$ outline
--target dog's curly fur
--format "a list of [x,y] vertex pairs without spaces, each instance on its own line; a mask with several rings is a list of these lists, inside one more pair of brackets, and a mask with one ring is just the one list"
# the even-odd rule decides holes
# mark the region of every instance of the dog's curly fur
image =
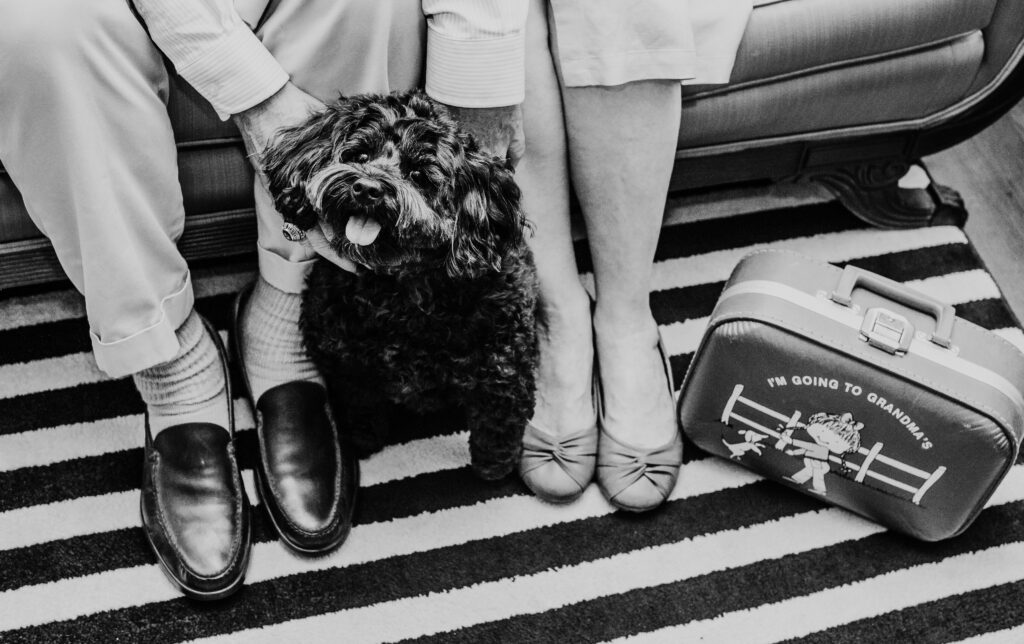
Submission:
[[[534,408],[537,347],[534,323],[537,292],[535,268],[524,237],[528,227],[520,207],[520,194],[505,164],[480,152],[471,136],[459,129],[444,107],[415,91],[396,94],[343,97],[300,125],[283,131],[261,158],[275,204],[286,220],[306,230],[320,222],[336,251],[364,267],[357,275],[320,260],[312,272],[303,302],[301,325],[308,351],[324,375],[347,437],[364,454],[380,448],[388,433],[389,401],[423,412],[451,406],[463,410],[469,431],[472,467],[483,479],[498,479],[512,470],[518,460],[524,428]],[[344,232],[351,226],[375,231],[362,239]]]

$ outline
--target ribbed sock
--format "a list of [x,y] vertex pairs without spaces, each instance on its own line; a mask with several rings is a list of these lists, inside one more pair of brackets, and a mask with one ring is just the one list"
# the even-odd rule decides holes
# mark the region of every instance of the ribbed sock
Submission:
[[225,396],[226,384],[220,354],[199,315],[193,310],[176,332],[180,347],[176,356],[168,361],[137,373],[133,377],[135,384],[148,409],[150,427],[153,437],[170,426],[193,422],[209,422],[228,429],[228,402]]
[[292,381],[310,381],[323,385],[324,381],[306,352],[298,324],[301,304],[301,295],[279,290],[260,277],[243,313],[242,328],[242,355],[254,400],[258,401],[262,394],[272,387]]

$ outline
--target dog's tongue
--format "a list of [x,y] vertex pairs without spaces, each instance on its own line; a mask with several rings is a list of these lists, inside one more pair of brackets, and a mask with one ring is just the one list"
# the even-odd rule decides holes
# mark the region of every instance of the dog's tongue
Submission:
[[345,233],[348,240],[354,244],[361,246],[365,246],[371,244],[376,238],[381,230],[381,226],[379,222],[371,218],[364,216],[358,215],[356,216],[351,216],[348,220]]

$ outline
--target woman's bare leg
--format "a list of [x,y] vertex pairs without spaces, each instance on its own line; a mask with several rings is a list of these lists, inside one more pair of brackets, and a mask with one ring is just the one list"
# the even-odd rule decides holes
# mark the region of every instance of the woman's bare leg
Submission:
[[571,174],[582,208],[593,260],[597,301],[593,319],[603,397],[606,428],[617,437],[639,447],[659,447],[671,441],[676,430],[674,411],[657,345],[658,331],[649,304],[653,259],[664,211],[680,121],[680,84],[676,81],[641,81],[614,87],[564,87],[563,94]]
[[540,357],[534,423],[552,434],[563,435],[593,426],[595,417],[592,400],[593,340],[591,330],[589,299],[580,282],[573,252],[569,215],[569,185],[565,133],[559,84],[548,45],[547,4],[544,0],[534,0],[531,5],[527,34],[527,82],[524,106],[524,128],[527,144],[526,153],[517,170],[517,180],[522,189],[525,212],[535,228],[530,244],[534,254],[540,283],[541,316],[539,327]]

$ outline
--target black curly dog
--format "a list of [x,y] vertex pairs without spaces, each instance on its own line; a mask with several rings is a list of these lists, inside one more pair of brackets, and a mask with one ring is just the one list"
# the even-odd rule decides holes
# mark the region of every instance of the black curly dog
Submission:
[[528,225],[520,208],[520,193],[506,164],[479,151],[472,137],[460,130],[445,108],[418,91],[395,94],[343,97],[300,125],[284,130],[261,158],[274,202],[287,221],[306,231],[320,222],[334,250],[364,268],[356,275],[319,260],[311,275],[303,302],[301,324],[308,351],[324,375],[345,436],[364,455],[380,449],[389,431],[389,401],[423,413],[445,407],[461,408],[469,430],[472,467],[483,479],[498,479],[511,471],[519,458],[523,431],[534,407],[536,273],[525,238]]

